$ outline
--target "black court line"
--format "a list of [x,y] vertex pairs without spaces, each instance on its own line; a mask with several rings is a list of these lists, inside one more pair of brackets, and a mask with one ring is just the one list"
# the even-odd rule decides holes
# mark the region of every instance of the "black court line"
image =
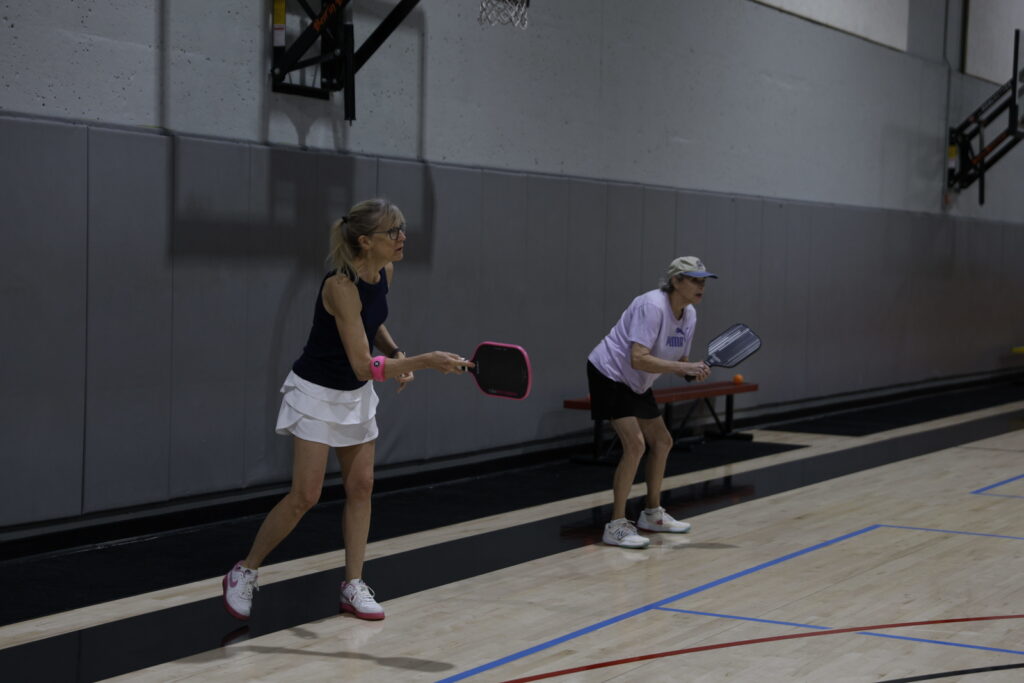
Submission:
[[921,681],[925,681],[958,676],[963,676],[997,671],[1001,671],[1024,668],[1024,663],[977,668],[935,673],[910,677],[895,679],[886,679],[882,683],[911,683]]
[[[247,631],[239,632],[239,623],[225,613],[220,596],[0,651],[0,671],[14,680],[98,680],[207,651],[217,650],[225,639],[240,640],[290,628],[337,614],[337,589],[344,572],[340,568],[268,585],[259,591]],[[476,535],[369,561],[366,571],[383,602],[400,597],[598,542],[606,513],[604,506]],[[788,490],[1020,429],[1022,413],[1010,413],[738,474],[714,486],[692,485],[667,491],[666,506],[677,517],[690,517]],[[683,547],[680,552],[715,552],[715,546],[703,547],[699,543]],[[447,669],[446,662],[428,662],[435,672]],[[408,666],[424,666],[419,659]]]
[[903,400],[815,418],[779,424],[774,427],[784,431],[849,436],[862,436],[1004,404],[1022,399],[1024,392],[1021,382],[1009,382],[908,400]]

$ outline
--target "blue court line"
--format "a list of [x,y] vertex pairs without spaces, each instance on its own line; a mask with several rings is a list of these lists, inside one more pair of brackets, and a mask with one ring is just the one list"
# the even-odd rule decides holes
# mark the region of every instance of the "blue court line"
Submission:
[[833,630],[829,627],[789,622],[772,620],[740,616],[681,609],[677,608],[659,607],[657,610],[712,617],[754,622],[765,623],[776,625],[782,625],[821,630]]
[[970,649],[1021,655],[1024,655],[1024,651],[1013,650],[953,642],[894,635],[867,631],[855,632],[858,634],[886,638],[919,642],[929,644],[935,644]]
[[[550,640],[463,672],[437,681],[436,683],[453,683],[499,667],[503,665],[599,630],[638,615],[661,608],[665,605],[749,575],[820,549],[845,541],[879,528],[888,528],[957,534],[991,537],[1016,540],[1024,540],[1020,537],[950,530],[883,524],[873,524],[861,529],[794,552],[663,599]],[[962,647],[971,647],[966,645],[950,643]],[[877,634],[884,637],[894,637],[883,634]]]
[[1017,480],[1024,478],[1024,474],[996,483],[986,487],[981,488],[971,492],[973,494],[980,494],[991,489],[996,488]]
[[[1024,655],[1024,651],[1013,650],[930,639],[895,635],[870,631],[857,631],[856,634],[931,644],[935,644],[987,651]],[[668,611],[681,613],[769,624],[790,626],[818,630],[833,630],[830,627],[764,619],[673,608],[657,608],[662,611]]]
[[530,655],[593,632],[691,595],[699,593],[778,564],[876,529],[880,525],[872,525],[859,530],[843,535],[756,566],[641,607],[551,640],[539,644],[447,678],[441,679],[436,683],[453,683],[476,675]]
[[989,493],[987,492],[991,490],[1020,479],[1024,478],[1024,474],[1006,480],[971,492],[973,494],[999,497],[1016,498],[1024,498],[1024,495],[1003,494]]
[[910,526],[883,524],[879,524],[874,527],[881,528],[889,528],[909,530],[935,532],[962,535],[966,535],[997,538],[1012,540],[1024,540],[1024,537],[974,532],[917,527]]

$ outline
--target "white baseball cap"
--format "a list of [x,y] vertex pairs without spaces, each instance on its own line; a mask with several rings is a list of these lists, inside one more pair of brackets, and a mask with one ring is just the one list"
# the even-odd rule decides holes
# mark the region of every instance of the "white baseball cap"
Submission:
[[695,277],[699,278],[704,277],[716,278],[719,276],[707,271],[702,261],[697,256],[685,256],[675,258],[670,264],[667,275],[671,278],[682,275],[690,277]]

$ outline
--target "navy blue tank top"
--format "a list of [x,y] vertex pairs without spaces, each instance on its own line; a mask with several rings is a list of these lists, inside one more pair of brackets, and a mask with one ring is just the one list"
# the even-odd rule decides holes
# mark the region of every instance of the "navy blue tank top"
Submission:
[[[322,299],[323,284],[335,273],[328,273],[324,278],[316,298],[312,328],[302,354],[294,364],[292,369],[299,377],[319,385],[334,389],[350,391],[359,388],[365,383],[356,377],[344,348],[334,317],[325,308]],[[366,334],[371,354],[379,327],[386,320],[388,312],[387,300],[388,286],[385,269],[381,269],[379,282],[372,284],[359,280],[356,284],[362,306],[360,314]]]

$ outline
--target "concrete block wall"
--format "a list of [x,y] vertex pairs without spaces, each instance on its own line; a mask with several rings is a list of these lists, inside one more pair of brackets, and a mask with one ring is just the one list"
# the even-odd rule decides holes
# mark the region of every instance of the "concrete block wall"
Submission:
[[[343,122],[340,94],[328,102],[272,93],[268,87],[270,21],[268,4],[232,0],[117,0],[99,6],[85,2],[62,8],[33,4],[4,7],[0,36],[0,107],[7,112],[163,129],[174,133],[480,167],[778,198],[941,214],[947,126],[979,105],[996,86],[976,78],[949,78],[958,60],[962,0],[910,0],[908,52],[885,47],[749,0],[544,1],[531,7],[529,30],[477,25],[478,1],[422,2],[357,75],[357,123]],[[992,174],[993,189],[983,210],[972,197],[950,208],[951,214],[1015,222],[1024,216],[1024,196],[996,190],[996,184],[1024,177],[1024,154],[1008,156]],[[357,41],[364,41],[395,3],[356,0],[352,4]],[[1012,27],[973,40],[1001,55],[1012,36]],[[288,20],[292,37],[303,27],[296,13]]]

